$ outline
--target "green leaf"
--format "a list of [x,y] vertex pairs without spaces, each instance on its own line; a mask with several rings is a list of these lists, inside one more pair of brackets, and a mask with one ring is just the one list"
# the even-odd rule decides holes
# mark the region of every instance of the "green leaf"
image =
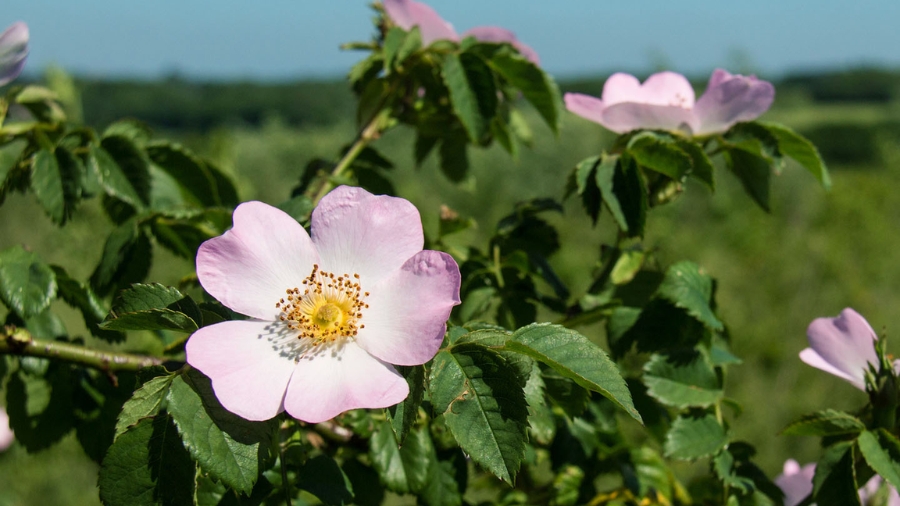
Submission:
[[145,149],[150,160],[176,180],[182,189],[182,194],[188,201],[200,206],[209,207],[223,205],[222,199],[218,196],[218,188],[215,178],[202,160],[186,148],[178,144],[158,141],[147,145]]
[[199,308],[191,298],[180,293],[177,289],[159,284],[136,284],[120,293],[106,319],[101,323],[101,327],[108,330],[170,330],[184,332],[192,332],[198,329],[202,320]]
[[428,506],[461,506],[463,502],[463,494],[465,490],[468,470],[465,459],[458,450],[452,454],[451,460],[444,460],[436,458],[430,459],[425,487],[418,494],[420,499]]
[[[633,160],[630,156],[619,157],[619,161],[612,176],[612,193],[621,210],[621,217],[616,217],[620,227],[630,237],[637,237],[643,235],[648,205],[647,189],[643,178]],[[599,167],[597,175],[599,185],[602,193],[607,182],[601,183],[601,171]],[[607,198],[604,193],[604,200],[615,216],[616,212],[609,204],[612,200]]]
[[644,381],[647,386],[649,394],[660,402],[669,406],[682,408],[689,407],[708,407],[719,401],[723,395],[722,387],[715,371],[700,353],[692,357],[687,357],[676,355],[667,355],[654,354],[644,367]]
[[458,183],[464,180],[468,174],[469,166],[469,162],[467,154],[467,148],[468,142],[466,137],[461,131],[457,130],[450,133],[443,138],[439,150],[439,164],[442,171],[450,181]]
[[228,411],[218,402],[209,379],[193,369],[176,377],[173,381],[166,398],[167,408],[175,423],[187,449],[203,470],[219,481],[240,492],[249,495],[260,473],[265,470],[272,436],[275,431],[272,423],[248,421]]
[[644,263],[647,253],[641,250],[627,250],[622,252],[614,265],[609,277],[610,281],[616,285],[623,285],[629,283],[637,275]]
[[695,177],[707,186],[711,191],[715,191],[715,177],[713,164],[709,157],[703,148],[694,141],[680,139],[676,141],[677,146],[691,157],[692,163],[692,169],[689,175]]
[[727,165],[741,182],[745,190],[756,203],[766,212],[770,212],[770,190],[771,168],[770,163],[763,158],[739,149],[731,149],[724,153]]
[[101,295],[106,295],[118,287],[143,280],[149,270],[150,264],[151,246],[149,240],[144,233],[139,230],[137,219],[129,219],[113,230],[106,240],[101,258],[91,277],[90,282],[92,288]]
[[549,504],[552,506],[573,506],[578,504],[579,493],[585,477],[585,472],[579,466],[569,464],[562,467],[555,476],[552,485],[552,492],[553,496]]
[[429,389],[433,405],[437,413],[442,413],[448,427],[460,446],[475,462],[484,467],[507,483],[512,484],[525,453],[527,406],[516,373],[498,353],[475,343],[465,343],[440,351],[434,359],[429,380]]
[[454,339],[454,344],[471,343],[475,343],[490,348],[501,356],[507,364],[511,366],[515,372],[520,387],[524,388],[532,373],[534,361],[529,357],[520,353],[508,351],[504,349],[507,342],[510,338],[512,334],[506,330],[498,329],[483,329],[473,331]]
[[422,47],[422,42],[421,33],[418,26],[414,26],[410,31],[406,31],[398,27],[394,27],[389,30],[385,37],[383,46],[384,50],[384,67],[386,72],[389,73],[396,67],[402,66],[403,62],[413,53]]
[[43,208],[52,221],[57,224],[62,224],[65,219],[65,201],[62,178],[59,165],[53,152],[46,149],[41,149],[33,157],[31,179],[31,187],[36,197]]
[[859,506],[860,502],[856,482],[856,475],[854,466],[855,454],[853,441],[843,441],[826,448],[823,457],[818,461],[813,479],[813,493],[817,506]]
[[106,194],[122,201],[137,209],[142,209],[145,203],[129,179],[109,153],[99,146],[89,146],[88,168],[95,172]]
[[323,504],[338,506],[353,503],[353,488],[348,477],[343,472],[334,459],[326,455],[318,455],[304,463],[297,471],[298,478],[296,484],[297,488],[307,491],[321,500]]
[[[19,373],[11,375],[6,385],[6,406],[10,427],[15,434],[15,439],[31,453],[50,447],[71,431],[75,423],[73,399],[76,379],[67,364],[51,364],[44,377],[35,377],[25,373],[21,369]],[[24,369],[27,357],[20,360]]]
[[665,175],[676,181],[681,181],[693,168],[692,157],[678,146],[671,137],[666,136],[653,132],[646,131],[637,134],[628,141],[627,150],[640,166],[647,168]]
[[[128,196],[132,197],[121,179],[121,175],[127,180],[140,202],[146,205],[150,203],[151,181],[149,162],[144,151],[137,146],[133,140],[121,135],[111,135],[103,138],[101,145],[102,151],[97,150],[93,151],[101,170],[100,177],[101,183],[110,195],[117,198]],[[118,171],[107,165],[102,153],[105,152],[118,167]],[[104,179],[104,170],[108,170],[108,179]],[[116,194],[109,193],[114,189]]]
[[285,212],[299,222],[308,218],[314,207],[314,206],[310,198],[304,195],[299,195],[276,206],[279,209]]
[[548,368],[542,371],[542,376],[547,394],[552,401],[561,408],[570,417],[574,417],[581,416],[584,412],[590,399],[590,392],[570,379],[562,376],[553,369]]
[[537,362],[533,362],[531,374],[524,388],[525,399],[528,405],[528,417],[529,429],[532,436],[538,443],[548,445],[552,442],[556,429],[556,422],[552,410],[548,404],[545,393],[545,384],[540,367]]
[[24,250],[21,246],[15,245],[0,252],[0,298],[6,306],[25,320],[44,311],[55,297],[57,292],[57,284],[55,275],[51,267],[44,263],[35,253]]
[[490,132],[490,123],[496,112],[498,101],[496,88],[491,70],[481,58],[473,54],[464,53],[460,55],[450,54],[445,56],[442,68],[442,77],[449,91],[450,99],[454,112],[464,127],[470,140],[479,144]]
[[152,506],[193,504],[195,467],[183,445],[169,416],[161,414],[153,418],[145,418],[119,436],[109,449],[100,469],[98,481],[100,499],[107,506]]
[[601,394],[623,409],[637,421],[641,422],[641,416],[634,407],[629,390],[617,367],[602,349],[577,332],[558,325],[542,324],[534,324],[518,329],[506,344],[507,349],[525,354],[551,367],[563,376],[574,380],[578,385]]
[[460,322],[469,322],[483,315],[490,309],[492,301],[497,294],[497,290],[493,287],[489,286],[485,286],[470,291],[465,297],[458,310]]
[[29,143],[23,139],[15,139],[0,146],[0,188],[3,188],[7,176],[18,164],[25,149]]
[[807,139],[785,126],[780,124],[767,122],[757,122],[765,128],[777,139],[779,151],[784,155],[792,158],[814,175],[819,182],[828,190],[831,186],[831,181],[827,168],[816,147]]
[[858,433],[865,430],[865,425],[858,419],[850,414],[834,410],[829,409],[803,416],[782,430],[781,434],[797,436],[828,436]]
[[425,388],[425,366],[396,366],[400,374],[404,376],[409,386],[409,395],[400,403],[385,409],[398,445],[402,445],[410,429],[415,423],[418,417],[418,411],[423,399]]
[[857,442],[859,449],[866,461],[873,470],[895,487],[900,487],[900,441],[894,436],[883,429],[878,429],[877,432],[864,431],[859,435]]
[[142,385],[123,406],[116,423],[115,432],[116,439],[127,430],[145,418],[156,416],[164,406],[164,402],[175,375],[167,374],[150,379]]
[[523,95],[535,108],[553,132],[558,133],[561,121],[560,108],[561,101],[558,88],[552,77],[528,60],[518,55],[500,51],[493,56],[489,61],[490,66],[510,84],[521,91]]
[[103,330],[99,328],[99,323],[103,320],[107,313],[103,303],[88,285],[71,278],[63,268],[58,266],[51,266],[55,275],[58,287],[58,296],[68,304],[81,312],[87,329],[95,336],[110,342],[117,342],[124,339],[124,335],[117,332]]
[[657,296],[671,302],[677,307],[684,309],[692,316],[712,329],[721,331],[725,328],[715,315],[710,305],[710,300],[712,296],[713,281],[698,265],[689,261],[681,261],[668,268],[662,283],[658,289]]
[[728,440],[725,430],[711,413],[703,416],[696,417],[685,415],[678,417],[672,424],[664,445],[665,453],[668,457],[685,460],[692,460],[711,455],[717,452],[725,446]]
[[430,438],[430,433],[424,429],[412,430],[403,445],[399,447],[392,428],[390,422],[386,421],[381,423],[370,440],[369,453],[374,467],[380,475],[382,483],[390,490],[399,493],[416,493],[423,489],[427,483],[427,476],[430,459],[434,458]]

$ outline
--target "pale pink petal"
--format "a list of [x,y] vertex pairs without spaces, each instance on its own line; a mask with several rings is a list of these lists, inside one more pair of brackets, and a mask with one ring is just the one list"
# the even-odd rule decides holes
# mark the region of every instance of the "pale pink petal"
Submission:
[[790,459],[784,463],[784,470],[782,474],[775,478],[774,483],[785,493],[784,506],[795,506],[798,504],[812,492],[813,488],[812,482],[815,471],[815,463],[805,465],[801,468],[795,460]]
[[623,133],[637,129],[680,130],[692,134],[697,124],[692,110],[676,106],[666,106],[628,102],[609,105],[603,111],[600,124],[614,132]]
[[458,37],[452,25],[439,16],[431,7],[423,3],[412,0],[384,0],[383,4],[388,17],[399,27],[410,31],[414,26],[418,26],[421,34],[423,46],[427,46],[437,40],[445,40],[457,41]]
[[399,268],[411,257],[423,249],[424,239],[419,211],[408,200],[387,196],[375,196],[360,188],[341,186],[326,195],[311,214],[311,234],[322,263],[322,269],[337,274],[359,274],[363,291],[370,291],[383,278]]
[[221,236],[206,241],[199,247],[196,263],[198,279],[205,290],[226,306],[239,313],[265,320],[276,321],[280,312],[275,306],[284,295],[287,289],[301,286],[302,280],[311,274],[313,266],[319,259],[309,235],[301,225],[281,210],[260,202],[249,202],[240,205],[235,209],[233,217],[234,227]]
[[440,347],[446,328],[446,322],[453,306],[459,304],[460,274],[457,264],[447,253],[425,250],[410,258],[402,267],[375,287],[367,301],[368,305],[360,322],[366,326],[357,334],[357,344],[375,357],[393,364],[402,365],[420,365],[434,357]]
[[521,55],[536,65],[540,64],[539,58],[536,52],[530,47],[519,41],[512,31],[500,27],[492,26],[482,26],[470,29],[463,33],[462,38],[469,36],[473,37],[480,41],[495,43],[509,43],[518,50]]
[[699,122],[698,134],[705,134],[723,132],[727,130],[737,122],[753,120],[768,110],[774,100],[775,90],[771,83],[760,80],[753,76],[733,75],[722,69],[718,69],[713,73],[706,90],[697,102],[694,108]]
[[564,96],[564,101],[567,109],[573,113],[596,123],[602,124],[602,114],[605,106],[603,101],[595,97],[578,93],[566,93]]
[[5,30],[0,36],[0,86],[4,85],[16,78],[22,72],[28,52],[29,30],[26,24],[22,22],[16,22]]
[[[817,318],[808,327],[807,334],[811,349],[821,360],[816,359],[811,353],[801,354],[801,359],[813,366],[839,376],[849,381],[859,388],[864,388],[865,373],[871,363],[877,370],[880,366],[874,347],[877,338],[875,332],[864,318],[851,308],[846,308],[836,318]],[[826,368],[823,363],[831,367]],[[840,375],[834,371],[840,371]]]
[[362,408],[381,408],[391,406],[404,400],[409,392],[408,383],[391,365],[374,358],[352,341],[348,341],[336,346],[324,347],[316,353],[304,355],[296,365],[284,401],[284,408],[294,418],[311,423],[326,421],[348,410]]
[[673,72],[666,71],[651,75],[642,85],[634,76],[622,73],[616,73],[609,77],[605,83],[601,97],[607,107],[617,103],[630,102],[663,106],[676,106],[690,109],[694,104],[694,91],[688,80],[683,76]]
[[861,390],[865,390],[864,376],[860,375],[855,376],[848,373],[835,367],[819,355],[816,351],[811,348],[806,348],[799,353],[800,359],[807,364],[836,376],[849,382]]
[[14,434],[9,425],[9,418],[7,413],[4,408],[0,407],[0,452],[4,451],[14,442]]
[[293,338],[282,323],[267,322],[256,320],[239,320],[224,322],[201,328],[190,337],[186,345],[186,361],[210,378],[217,398],[226,409],[248,420],[268,420],[283,410],[283,400],[289,382],[296,365],[290,343]]

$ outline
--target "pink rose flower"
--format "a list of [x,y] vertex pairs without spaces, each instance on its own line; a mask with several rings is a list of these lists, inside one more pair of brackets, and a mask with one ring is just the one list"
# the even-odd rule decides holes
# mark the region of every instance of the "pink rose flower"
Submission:
[[846,380],[861,390],[865,390],[865,371],[871,366],[880,371],[880,364],[875,349],[876,334],[869,324],[861,315],[851,308],[845,308],[837,318],[817,318],[808,326],[807,335],[810,347],[801,351],[799,355],[801,360],[810,365]]
[[16,22],[6,29],[0,36],[0,86],[7,84],[17,77],[23,69],[28,52],[29,31],[27,25],[22,22]]
[[566,93],[564,99],[568,110],[591,121],[598,123],[615,133],[624,133],[637,129],[681,130],[694,135],[704,135],[723,132],[738,122],[755,119],[770,107],[774,99],[774,87],[768,82],[759,80],[754,76],[733,75],[722,69],[718,69],[713,72],[705,92],[696,102],[693,89],[686,77],[673,72],[661,72],[650,76],[643,84],[635,77],[625,73],[617,73],[610,76],[604,85],[601,98],[575,93]]
[[448,40],[456,42],[469,36],[473,37],[480,41],[498,43],[509,43],[519,51],[522,55],[536,65],[540,63],[537,53],[530,47],[520,42],[513,32],[499,27],[491,26],[475,27],[465,32],[459,37],[452,25],[439,16],[431,7],[423,3],[412,0],[383,0],[385,11],[395,25],[405,30],[411,30],[414,26],[418,26],[421,34],[423,45],[427,46],[437,40]]
[[4,451],[14,442],[14,434],[10,427],[8,414],[4,408],[0,407],[0,452]]
[[197,330],[186,344],[187,362],[211,378],[215,394],[225,408],[249,420],[266,420],[285,410],[295,418],[312,423],[322,422],[350,409],[387,407],[400,402],[408,395],[408,384],[392,365],[420,365],[431,359],[440,347],[452,306],[459,304],[460,274],[456,262],[446,253],[422,249],[424,240],[419,212],[408,200],[386,196],[374,196],[363,189],[341,186],[324,197],[311,215],[311,235],[291,217],[275,208],[259,202],[247,202],[235,208],[233,229],[202,244],[197,255],[197,274],[202,287],[224,305],[252,319],[219,323]]

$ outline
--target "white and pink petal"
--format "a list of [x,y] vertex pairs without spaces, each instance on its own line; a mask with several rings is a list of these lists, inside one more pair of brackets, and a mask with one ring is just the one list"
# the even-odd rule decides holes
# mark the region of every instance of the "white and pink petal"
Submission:
[[408,260],[402,267],[375,287],[367,301],[369,305],[361,322],[366,326],[357,333],[357,343],[364,349],[377,358],[396,365],[420,365],[433,358],[441,344],[452,307],[460,303],[459,294],[461,277],[457,264],[447,253],[426,250],[418,253]]
[[383,4],[387,15],[397,26],[406,30],[410,30],[415,26],[419,27],[423,45],[427,46],[437,40],[446,40],[457,41],[459,37],[451,24],[438,15],[431,7],[423,3],[412,0],[384,0]]
[[0,86],[4,85],[16,78],[21,72],[25,64],[25,61],[28,54],[29,30],[27,25],[22,22],[16,22],[6,29],[0,36]]
[[771,83],[760,80],[753,76],[733,75],[722,69],[717,69],[713,74],[704,93],[697,102],[694,108],[698,121],[698,134],[706,134],[724,132],[736,123],[755,119],[767,111],[773,102],[775,93],[774,87]]
[[877,370],[881,367],[875,350],[876,334],[867,321],[852,308],[845,308],[838,317],[830,318],[817,318],[808,326],[807,335],[810,347],[801,352],[801,359],[808,364],[840,377],[849,381],[859,388],[864,389],[865,371],[872,365]]

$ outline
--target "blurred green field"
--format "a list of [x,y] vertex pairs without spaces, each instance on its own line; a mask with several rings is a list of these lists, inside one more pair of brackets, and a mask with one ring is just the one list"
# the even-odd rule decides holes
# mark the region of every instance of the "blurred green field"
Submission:
[[[825,408],[853,409],[865,403],[864,395],[849,385],[800,362],[796,354],[806,345],[805,328],[814,317],[835,315],[849,305],[865,316],[876,330],[894,337],[900,328],[900,262],[894,261],[900,242],[900,200],[893,197],[900,180],[900,102],[870,103],[820,103],[792,94],[762,119],[781,122],[811,134],[827,154],[846,152],[829,160],[834,183],[832,191],[824,191],[810,174],[791,164],[773,181],[772,214],[763,213],[743,192],[737,180],[720,167],[715,194],[691,184],[680,200],[650,213],[645,243],[656,250],[662,265],[687,258],[700,264],[718,279],[719,312],[730,329],[735,351],[745,360],[729,376],[726,393],[745,407],[732,426],[734,433],[759,448],[759,463],[771,477],[778,473],[786,457],[807,462],[819,457],[815,439],[777,436],[780,429],[803,413]],[[568,114],[557,139],[532,114],[528,117],[536,132],[534,149],[524,149],[516,162],[499,149],[471,151],[473,178],[457,186],[441,176],[432,158],[417,170],[412,163],[413,133],[401,127],[390,132],[374,145],[397,164],[392,176],[399,193],[414,202],[422,213],[427,233],[436,230],[441,203],[477,220],[478,229],[461,234],[458,242],[482,247],[497,220],[509,212],[518,198],[562,197],[565,180],[575,163],[609,146],[612,137],[598,126]],[[256,126],[219,127],[205,132],[179,132],[173,135],[200,152],[216,159],[239,180],[243,199],[279,203],[287,199],[291,188],[309,159],[332,156],[353,137],[355,127],[349,117],[326,125],[292,126],[273,115]],[[96,504],[95,465],[85,457],[72,436],[58,446],[32,457],[17,447],[0,455],[0,506],[43,504],[66,505]],[[110,227],[96,203],[85,204],[65,228],[57,231],[30,196],[12,195],[0,209],[0,249],[23,242],[47,260],[65,266],[75,277],[86,278],[101,254],[97,231]],[[552,217],[565,247],[551,260],[576,297],[588,287],[586,275],[596,262],[600,244],[613,240],[615,229],[604,217],[594,228],[574,200],[570,200],[564,215]],[[193,268],[188,262],[160,253],[149,280],[172,284]],[[871,146],[864,153],[853,156],[848,132],[877,129],[865,137]],[[60,306],[71,334],[85,334],[77,313]],[[605,340],[601,326],[581,329],[602,344]]]

